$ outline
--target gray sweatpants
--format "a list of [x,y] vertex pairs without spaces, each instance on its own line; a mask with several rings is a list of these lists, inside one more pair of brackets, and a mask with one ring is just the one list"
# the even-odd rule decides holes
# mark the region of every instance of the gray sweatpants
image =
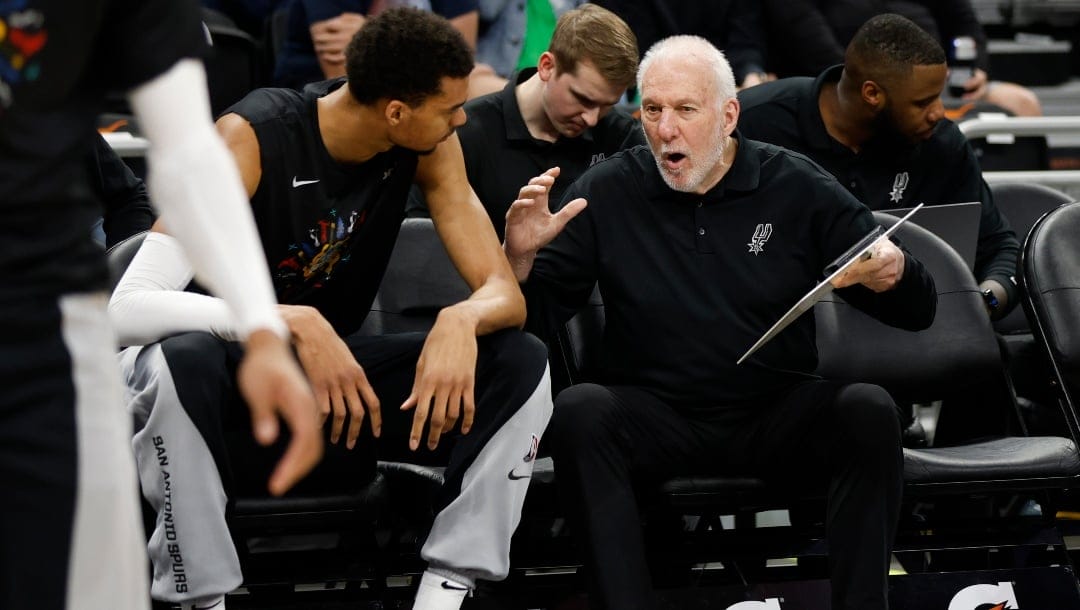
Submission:
[[[187,333],[150,346],[126,349],[120,357],[128,390],[128,404],[137,430],[133,442],[143,493],[157,514],[149,546],[153,569],[152,597],[175,603],[229,593],[241,583],[242,575],[224,514],[228,497],[260,493],[281,448],[262,449],[251,438],[247,410],[237,394],[233,375],[241,353],[238,346],[204,333]],[[510,539],[518,523],[539,440],[553,412],[545,348],[537,339],[519,331],[503,331],[479,339],[475,397],[476,417],[470,434],[445,436],[440,445],[453,444],[445,458],[446,482],[437,503],[438,513],[421,553],[433,569],[463,579],[501,580],[508,574]],[[379,397],[384,420],[382,438],[374,443],[366,422],[355,450],[328,444],[325,459],[295,491],[304,494],[347,492],[370,479],[376,458],[407,461],[431,459],[423,448],[415,455],[406,449],[412,413],[396,409],[410,393],[424,333],[375,337],[352,336],[346,340]]]

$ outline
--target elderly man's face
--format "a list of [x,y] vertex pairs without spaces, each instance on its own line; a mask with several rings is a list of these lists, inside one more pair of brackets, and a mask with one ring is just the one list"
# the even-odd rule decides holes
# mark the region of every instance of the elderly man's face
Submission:
[[683,192],[704,193],[717,184],[726,171],[723,161],[725,141],[734,129],[738,114],[738,102],[733,98],[721,101],[716,81],[707,63],[690,55],[658,57],[643,75],[641,113],[644,130],[661,175],[670,188]]

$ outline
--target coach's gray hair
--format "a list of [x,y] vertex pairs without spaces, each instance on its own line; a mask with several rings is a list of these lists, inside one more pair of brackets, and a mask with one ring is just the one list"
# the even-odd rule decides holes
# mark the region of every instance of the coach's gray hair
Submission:
[[655,43],[646,53],[639,66],[637,76],[637,89],[641,92],[645,74],[655,60],[675,54],[696,56],[708,64],[714,74],[716,89],[719,95],[717,103],[722,105],[725,101],[736,96],[737,90],[732,69],[724,54],[707,40],[699,36],[687,35],[678,35],[663,39]]

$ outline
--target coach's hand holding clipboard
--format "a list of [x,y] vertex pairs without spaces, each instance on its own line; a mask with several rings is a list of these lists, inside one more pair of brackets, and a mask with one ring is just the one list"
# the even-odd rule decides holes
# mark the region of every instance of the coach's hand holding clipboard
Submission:
[[904,253],[888,239],[893,233],[924,205],[920,203],[886,231],[878,227],[844,253],[825,269],[826,278],[805,295],[752,346],[736,362],[740,364],[833,290],[857,284],[863,284],[877,293],[892,289],[904,274]]

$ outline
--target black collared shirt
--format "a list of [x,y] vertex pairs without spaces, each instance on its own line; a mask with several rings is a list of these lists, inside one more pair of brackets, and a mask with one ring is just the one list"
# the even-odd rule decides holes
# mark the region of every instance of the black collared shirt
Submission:
[[[665,185],[648,147],[635,147],[591,168],[565,193],[564,202],[583,195],[590,205],[538,256],[524,288],[529,302],[529,328],[543,334],[579,310],[597,281],[604,300],[606,320],[599,374],[603,383],[641,386],[674,405],[710,418],[745,410],[769,395],[813,376],[817,363],[814,317],[809,311],[739,367],[735,361],[804,294],[823,278],[823,268],[876,226],[872,213],[818,166],[802,156],[770,145],[739,137],[739,148],[729,173],[704,196],[677,192]],[[891,325],[914,329],[928,327],[936,309],[934,282],[921,264],[908,255],[903,279],[895,289],[878,295],[858,285],[839,291],[846,300]]]
[[827,134],[818,104],[819,94],[823,86],[832,86],[839,81],[843,66],[834,66],[815,78],[799,77],[784,79],[747,89],[739,94],[741,105],[739,129],[745,136],[778,145],[805,154],[835,176],[841,184],[871,209],[910,207],[921,202],[929,205],[977,201],[983,202],[974,272],[978,280],[994,279],[1008,290],[1008,304],[1015,305],[1018,301],[1013,277],[1020,245],[1013,231],[994,203],[990,190],[982,179],[980,166],[973,150],[953,121],[941,120],[929,140],[913,147],[881,139],[867,143],[857,154]]
[[563,192],[591,165],[624,149],[644,143],[641,127],[631,116],[619,109],[613,109],[594,126],[575,138],[560,138],[554,142],[535,139],[529,132],[516,99],[515,87],[536,73],[535,67],[516,73],[503,90],[474,99],[466,104],[467,122],[458,132],[463,150],[468,179],[487,211],[500,238],[504,235],[506,211],[529,180],[554,166],[560,166],[561,173],[552,190],[550,201],[559,201]]

